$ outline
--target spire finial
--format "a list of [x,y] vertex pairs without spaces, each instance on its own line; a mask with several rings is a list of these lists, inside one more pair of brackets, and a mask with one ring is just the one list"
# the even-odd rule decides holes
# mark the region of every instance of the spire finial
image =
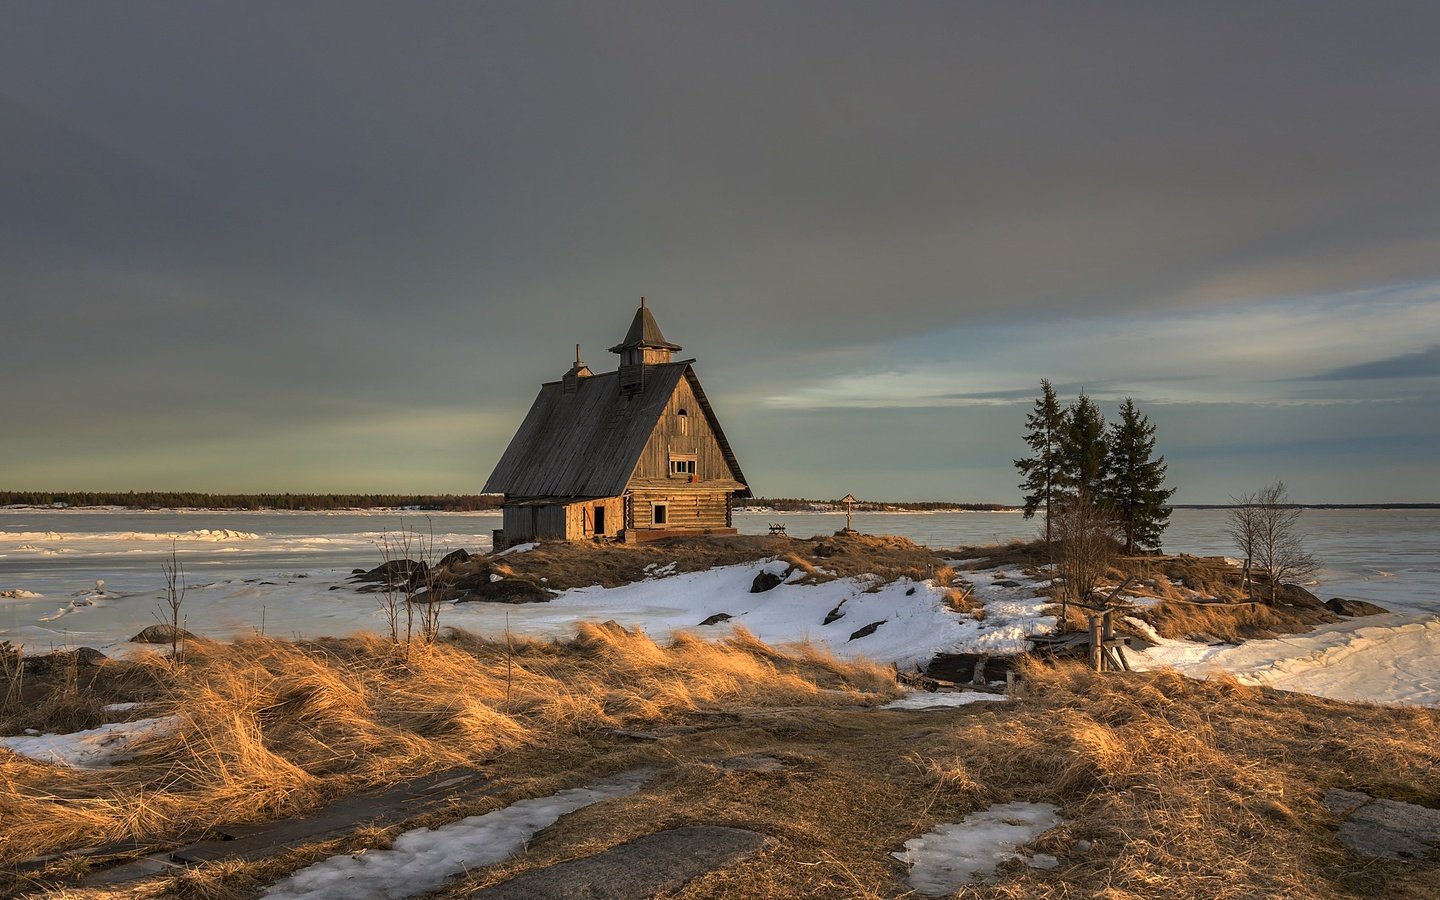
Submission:
[[578,367],[582,365],[581,346],[578,342],[575,346],[575,365]]
[[640,304],[643,309],[646,305],[646,298],[642,295]]

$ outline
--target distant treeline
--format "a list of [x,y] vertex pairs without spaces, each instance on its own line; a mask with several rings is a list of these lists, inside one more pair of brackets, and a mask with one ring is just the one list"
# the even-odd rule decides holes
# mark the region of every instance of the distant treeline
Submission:
[[[1284,504],[1288,508],[1326,510],[1330,509],[1387,510],[1433,509],[1440,508],[1440,502],[1421,502],[1417,503],[1294,503]],[[1173,509],[1230,509],[1237,505],[1233,504],[1174,504]]]
[[[899,501],[893,502],[871,501],[861,501],[853,504],[852,509],[858,512],[906,511],[940,511],[953,510],[976,511],[1001,511],[1015,509],[1016,507],[992,503],[961,503],[938,501]],[[843,511],[846,505],[839,500],[819,500],[799,498],[753,498],[745,501],[743,505],[753,507],[769,507],[777,511],[808,511],[818,506],[829,507]]]
[[216,509],[313,511],[385,508],[417,508],[422,510],[460,512],[499,509],[503,498],[493,495],[312,494],[215,494],[196,492],[88,492],[0,491],[0,506],[15,505],[84,507],[89,506],[117,506],[139,509]]

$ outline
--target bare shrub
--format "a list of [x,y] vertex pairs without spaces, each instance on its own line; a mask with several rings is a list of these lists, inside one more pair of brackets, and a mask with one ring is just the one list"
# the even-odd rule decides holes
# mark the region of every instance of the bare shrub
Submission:
[[161,608],[161,622],[169,626],[169,632],[172,662],[182,663],[184,652],[184,634],[183,627],[185,623],[182,610],[187,591],[183,568],[179,561],[175,543],[172,540],[172,549],[169,560],[162,562],[161,566],[165,581],[165,594]]
[[1091,605],[1105,580],[1120,547],[1121,535],[1118,523],[1105,511],[1082,498],[1065,503],[1056,511],[1053,532],[1054,540],[1052,557],[1060,583],[1058,587],[1061,604],[1061,619],[1065,620],[1067,604]]
[[1273,605],[1280,585],[1310,576],[1319,569],[1319,561],[1305,550],[1297,526],[1302,511],[1289,502],[1287,489],[1283,481],[1277,480],[1252,493],[1236,499],[1236,504],[1230,511],[1228,532],[1244,557],[1244,579],[1253,600],[1253,576],[1257,570],[1268,584],[1267,601]]

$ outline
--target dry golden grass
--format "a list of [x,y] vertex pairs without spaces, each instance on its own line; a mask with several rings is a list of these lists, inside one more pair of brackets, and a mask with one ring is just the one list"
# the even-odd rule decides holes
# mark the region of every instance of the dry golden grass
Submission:
[[564,643],[517,640],[508,645],[465,634],[402,655],[374,636],[298,643],[262,638],[192,647],[187,666],[175,667],[157,657],[146,664],[165,668],[163,694],[149,714],[174,714],[181,724],[174,735],[150,740],[143,757],[112,768],[81,770],[42,764],[0,750],[0,861],[12,861],[68,848],[130,838],[173,839],[215,823],[252,821],[292,814],[361,787],[391,783],[443,768],[487,761],[517,748],[538,746],[606,726],[633,727],[725,703],[830,705],[896,691],[889,673],[877,666],[844,664],[813,650],[790,656],[773,650],[743,631],[714,644],[681,634],[666,645],[613,626],[582,625],[575,640]]
[[1043,541],[1038,540],[1028,541],[1015,539],[1009,541],[985,545],[963,546],[956,549],[953,554],[956,558],[979,560],[966,567],[972,568],[1013,567],[1020,569],[1044,565],[1049,562],[1050,552]]
[[[943,713],[917,714],[823,710],[788,717],[737,710],[740,728],[672,738],[657,750],[674,767],[666,777],[630,798],[570,816],[540,834],[525,855],[461,880],[445,894],[456,898],[524,871],[596,852],[663,828],[706,822],[753,829],[774,838],[771,848],[742,865],[701,876],[675,897],[889,897],[905,894],[904,868],[889,856],[907,839],[996,803],[1023,800],[1058,804],[1065,821],[1034,845],[1062,860],[1050,871],[1008,866],[996,884],[967,887],[960,896],[1201,898],[1421,896],[1440,874],[1440,858],[1412,864],[1358,860],[1336,842],[1333,821],[1318,799],[1334,785],[1435,805],[1440,802],[1440,711],[1368,707],[1246,687],[1224,678],[1198,683],[1167,672],[1098,677],[1076,665],[1026,667],[1026,696],[1010,704],[982,704]],[[718,756],[758,753],[781,759],[787,767],[780,773],[736,773],[713,765]]]
[[1136,616],[1150,623],[1162,637],[1182,639],[1198,635],[1210,635],[1223,641],[1235,642],[1255,638],[1269,638],[1280,634],[1308,630],[1309,627],[1274,609],[1258,603],[1223,603],[1201,604],[1171,601],[1167,600],[1153,607],[1136,611]]
[[655,567],[671,567],[667,571],[681,573],[707,570],[714,567],[748,563],[771,557],[784,560],[803,572],[809,582],[872,574],[888,581],[903,577],[925,579],[944,561],[941,554],[901,537],[862,535],[818,536],[804,539],[781,536],[734,535],[720,536],[678,537],[640,544],[548,543],[526,552],[498,557],[480,557],[455,569],[453,577],[459,580],[482,572],[529,580],[557,590],[598,584],[611,587],[644,580]]
[[[1368,707],[1246,687],[1226,678],[1197,682],[1169,672],[1105,677],[1075,665],[1056,667],[1033,664],[1024,670],[1029,698],[1006,725],[1007,741],[995,743],[993,734],[972,725],[956,730],[956,757],[968,777],[987,785],[994,794],[1060,803],[1069,824],[1051,837],[1051,850],[1070,851],[1071,864],[1053,874],[1024,869],[993,892],[999,896],[1058,897],[1075,895],[1196,897],[1331,896],[1350,893],[1353,862],[1335,840],[1319,797],[1328,786],[1353,787],[1400,799],[1440,799],[1440,711]],[[1091,840],[1089,852],[1076,853],[1071,841]]]
[[[1223,678],[1198,683],[1167,672],[1098,676],[1074,665],[1024,667],[1024,695],[1014,701],[925,714],[857,710],[812,687],[828,683],[826,664],[846,673],[852,691],[885,673],[849,670],[830,659],[783,655],[742,635],[726,648],[684,638],[673,648],[656,648],[613,629],[593,628],[571,644],[528,647],[527,670],[562,667],[583,682],[590,666],[620,665],[628,677],[664,678],[654,667],[675,662],[711,673],[717,702],[687,719],[699,730],[674,732],[662,741],[631,742],[601,734],[517,745],[486,769],[509,789],[408,823],[433,826],[642,764],[661,773],[637,794],[573,813],[538,834],[522,856],[460,877],[442,893],[456,897],[531,869],[586,855],[662,829],[692,824],[720,824],[757,830],[773,839],[766,850],[742,864],[700,876],[673,897],[892,897],[906,893],[904,867],[890,856],[907,839],[996,803],[1020,800],[1056,803],[1065,821],[1034,844],[1061,860],[1053,871],[1003,866],[997,884],[966,887],[961,896],[1066,898],[1433,897],[1440,859],[1403,863],[1357,860],[1340,845],[1319,798],[1331,786],[1440,806],[1440,711],[1345,704],[1239,685]],[[361,832],[255,863],[216,864],[132,890],[125,896],[249,897],[284,873],[326,855],[389,845],[395,829]],[[759,672],[808,677],[808,683],[732,693],[729,677],[750,675]],[[725,756],[765,754],[785,764],[780,772],[731,770],[716,763]],[[461,650],[483,656],[485,644],[465,637]],[[682,691],[666,702],[700,702]],[[574,668],[565,659],[573,653],[586,661]]]

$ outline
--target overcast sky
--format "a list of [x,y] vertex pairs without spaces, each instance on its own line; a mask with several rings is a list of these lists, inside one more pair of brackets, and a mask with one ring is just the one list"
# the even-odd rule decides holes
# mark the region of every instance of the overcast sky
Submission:
[[1070,398],[1083,387],[1110,413],[1128,395],[1155,421],[1179,502],[1216,502],[1282,476],[1300,501],[1440,500],[1440,6],[1432,3],[712,3],[10,2],[0,5],[0,488],[477,492],[542,382],[564,373],[577,340],[600,371],[644,294],[667,336],[691,356],[758,494],[1014,502],[1024,416],[1043,376]]

